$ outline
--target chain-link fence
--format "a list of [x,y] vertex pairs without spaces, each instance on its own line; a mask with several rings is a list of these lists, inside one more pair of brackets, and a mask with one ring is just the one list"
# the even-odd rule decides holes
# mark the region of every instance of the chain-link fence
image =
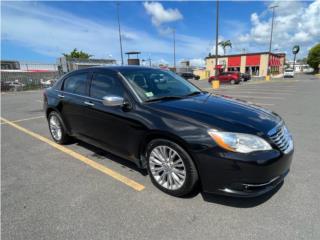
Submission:
[[1,60],[1,91],[19,91],[24,90],[37,89],[51,86],[54,82],[59,76],[58,65],[49,63],[39,63],[28,61],[19,61],[5,60]]
[[45,72],[41,71],[37,72],[36,71],[32,72],[13,71],[7,70],[2,70],[1,73],[1,91],[16,91],[36,89],[48,87],[52,85],[59,77],[59,75],[58,71],[51,71]]

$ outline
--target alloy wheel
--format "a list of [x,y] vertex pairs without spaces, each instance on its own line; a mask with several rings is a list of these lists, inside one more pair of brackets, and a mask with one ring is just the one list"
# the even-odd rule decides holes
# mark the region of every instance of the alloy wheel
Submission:
[[166,146],[157,146],[151,151],[149,159],[149,165],[151,173],[156,182],[163,187],[170,190],[176,190],[182,187],[186,179],[186,168],[184,162],[180,156],[175,150],[170,147]]
[[61,140],[62,136],[62,129],[61,124],[58,118],[56,117],[58,116],[53,115],[50,117],[49,124],[51,133],[54,139],[58,141]]

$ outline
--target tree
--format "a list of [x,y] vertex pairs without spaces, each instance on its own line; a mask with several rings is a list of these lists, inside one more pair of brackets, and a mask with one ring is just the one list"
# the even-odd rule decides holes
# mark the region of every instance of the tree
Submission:
[[68,54],[64,53],[62,54],[68,59],[74,58],[83,59],[88,59],[94,55],[91,55],[82,51],[83,50],[79,51],[75,48]]
[[221,41],[217,44],[219,45],[223,48],[224,54],[225,56],[226,52],[226,48],[228,47],[232,48],[232,44],[230,40],[225,40],[227,41]]
[[315,72],[317,72],[319,71],[320,59],[320,43],[318,43],[310,49],[309,54],[308,52],[307,62],[309,65],[309,66],[313,68]]

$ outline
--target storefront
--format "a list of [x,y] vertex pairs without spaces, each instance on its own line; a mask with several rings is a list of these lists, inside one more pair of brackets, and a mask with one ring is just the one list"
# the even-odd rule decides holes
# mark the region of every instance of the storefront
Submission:
[[[271,74],[275,75],[283,73],[284,67],[285,57],[285,53],[273,53],[269,54],[268,52],[258,52],[260,53],[255,53],[239,54],[233,55],[219,56],[218,60],[218,64],[223,66],[223,71],[237,71],[243,73],[249,73],[253,76],[257,76],[261,77],[267,75],[268,68],[269,66]],[[209,71],[211,76],[214,75],[215,61],[215,56],[209,56],[205,58],[206,62],[206,70]]]

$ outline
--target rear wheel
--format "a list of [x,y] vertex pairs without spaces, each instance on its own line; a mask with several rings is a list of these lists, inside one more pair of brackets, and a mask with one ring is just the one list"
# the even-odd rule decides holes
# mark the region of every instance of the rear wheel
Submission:
[[235,80],[231,80],[230,82],[232,86],[233,85],[235,84]]
[[181,196],[185,195],[189,193],[193,190],[195,186],[198,181],[198,174],[194,163],[189,155],[185,150],[175,143],[164,139],[157,139],[150,142],[147,149],[147,164],[148,172],[152,182],[157,188],[166,193],[175,196]]
[[63,144],[70,142],[70,137],[66,132],[66,130],[64,126],[63,121],[58,113],[54,111],[53,111],[49,113],[48,119],[49,129],[52,137],[56,143]]

